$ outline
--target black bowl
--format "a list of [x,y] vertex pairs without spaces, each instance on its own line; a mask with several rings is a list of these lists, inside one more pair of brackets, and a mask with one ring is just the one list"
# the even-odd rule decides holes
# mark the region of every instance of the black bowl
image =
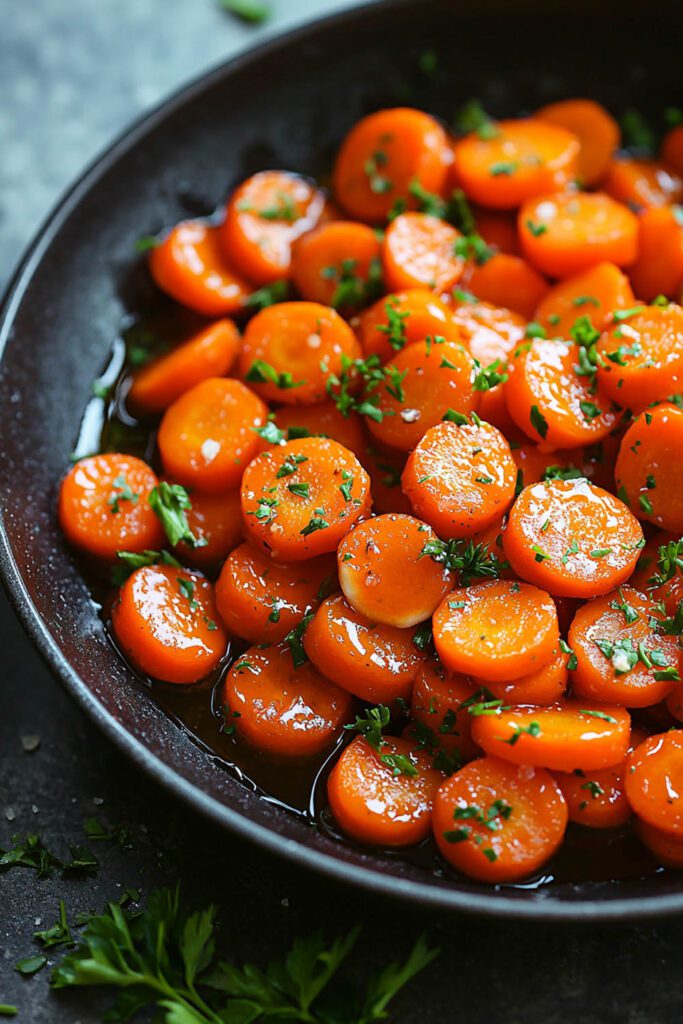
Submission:
[[[668,913],[683,909],[683,876],[664,872],[646,878],[495,890],[464,881],[439,878],[426,868],[340,844],[244,788],[160,711],[112,649],[80,571],[63,544],[55,518],[56,484],[67,464],[90,388],[145,273],[133,263],[136,238],[219,203],[228,189],[247,174],[272,165],[313,173],[322,168],[347,128],[362,114],[383,105],[419,104],[448,119],[460,102],[477,95],[495,115],[512,114],[564,95],[593,95],[617,111],[630,107],[659,112],[680,94],[679,32],[683,11],[676,2],[649,7],[587,0],[555,4],[441,0],[388,1],[340,14],[294,31],[211,72],[138,123],[87,171],[56,209],[31,246],[6,296],[1,319],[0,458],[1,562],[5,583],[18,613],[35,644],[75,699],[114,741],[142,767],[179,796],[229,828],[303,864],[375,890],[431,905],[490,914],[551,919],[609,919]],[[436,70],[418,57],[427,49],[439,54]]]

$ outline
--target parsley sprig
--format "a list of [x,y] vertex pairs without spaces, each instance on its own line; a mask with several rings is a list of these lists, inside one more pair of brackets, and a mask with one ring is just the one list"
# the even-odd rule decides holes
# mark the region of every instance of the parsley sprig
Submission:
[[487,544],[455,539],[444,541],[434,537],[426,542],[418,558],[429,556],[435,561],[460,574],[460,582],[467,587],[472,578],[482,578],[497,579],[510,564],[506,561],[500,561],[495,554],[491,553]]
[[170,484],[163,480],[150,494],[148,500],[150,505],[159,518],[171,546],[175,546],[182,541],[194,548],[206,546],[207,542],[205,538],[197,538],[189,526],[186,512],[193,507],[187,490],[179,484]]
[[353,723],[343,726],[347,730],[356,731],[365,738],[368,744],[379,753],[381,762],[392,769],[394,775],[404,775],[414,777],[419,774],[417,766],[408,756],[398,753],[382,753],[383,748],[388,745],[383,736],[383,730],[390,724],[391,714],[390,709],[385,705],[379,705],[368,708],[362,715],[358,715]]

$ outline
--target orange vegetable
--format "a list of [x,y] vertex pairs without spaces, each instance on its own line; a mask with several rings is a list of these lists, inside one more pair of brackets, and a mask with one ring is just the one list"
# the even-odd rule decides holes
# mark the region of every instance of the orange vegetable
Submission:
[[600,193],[573,193],[569,192],[532,198],[523,205],[519,214],[519,227],[522,250],[527,259],[540,271],[552,277],[563,278],[578,274],[603,261],[609,261],[620,267],[629,266],[637,258],[638,236],[638,220],[630,210],[607,195]]
[[477,688],[469,678],[458,673],[448,673],[435,657],[421,665],[414,682],[410,712],[414,725],[409,728],[409,735],[423,739],[429,750],[444,751],[458,766],[479,755],[480,751],[471,738],[471,716],[468,709],[471,699],[476,700]]
[[533,672],[518,679],[506,680],[502,682],[496,682],[471,677],[474,685],[491,693],[495,699],[500,699],[507,705],[527,704],[532,705],[547,705],[560,700],[564,695],[567,686],[568,676],[567,667],[568,655],[558,648],[547,662]]
[[534,444],[528,442],[521,444],[516,444],[511,449],[511,453],[518,470],[517,489],[520,490],[544,479],[547,471],[555,467],[564,470],[576,469],[578,475],[583,462],[583,452],[581,448],[576,449],[544,451]]
[[519,768],[493,757],[485,757],[469,764],[446,780],[438,790],[434,803],[433,830],[441,855],[457,870],[482,881],[494,883],[516,881],[533,874],[556,852],[563,839],[567,822],[567,807],[559,787],[550,774],[542,769]]
[[502,253],[496,253],[481,263],[474,261],[468,263],[463,274],[462,285],[479,298],[496,306],[508,308],[526,319],[530,318],[548,290],[547,282],[536,269],[521,256]]
[[332,178],[334,195],[339,204],[353,217],[373,223],[384,220],[396,199],[408,199],[410,185],[416,181],[428,192],[440,194],[444,187],[450,158],[445,132],[435,119],[420,111],[407,108],[395,108],[378,111],[358,121],[344,139],[337,155]]
[[220,245],[220,227],[197,221],[181,221],[149,254],[149,270],[158,287],[176,301],[202,315],[209,317],[219,317],[236,313],[242,309],[251,289],[243,277],[227,262]]
[[403,628],[414,627],[431,616],[453,584],[452,573],[444,566],[422,555],[425,544],[436,539],[431,529],[411,516],[390,514],[377,516],[359,524],[344,537],[337,551],[339,581],[347,601],[354,609],[373,621]]
[[112,607],[112,625],[118,644],[136,668],[144,674],[169,683],[184,684],[195,683],[209,675],[218,665],[227,648],[227,637],[216,611],[213,585],[199,574],[169,565],[150,565],[135,570],[122,586],[117,600]]
[[310,405],[282,406],[275,413],[275,423],[287,436],[287,440],[293,440],[302,436],[324,436],[336,441],[352,452],[362,461],[364,456],[366,440],[360,416],[352,410],[345,416],[331,400]]
[[160,413],[186,391],[207,378],[223,376],[228,373],[238,353],[240,345],[239,331],[231,320],[223,319],[212,324],[172,351],[137,371],[126,399],[134,409],[147,413]]
[[312,404],[326,399],[326,384],[330,374],[340,374],[343,369],[343,357],[351,361],[360,355],[360,348],[351,327],[334,310],[314,302],[283,302],[264,308],[250,321],[245,332],[239,362],[240,374],[264,400],[289,404]]
[[68,542],[78,548],[100,559],[114,560],[119,550],[139,553],[147,549],[157,549],[163,544],[164,536],[160,521],[148,502],[149,495],[159,482],[155,474],[147,464],[133,456],[114,453],[108,453],[80,459],[69,471],[61,483],[59,495],[59,522]]
[[428,430],[409,457],[402,478],[402,485],[418,517],[429,523],[440,536],[450,538],[468,537],[496,522],[512,503],[515,491],[516,469],[507,441],[496,428],[482,421],[459,423],[450,422],[439,423]]
[[579,317],[587,317],[594,328],[601,331],[610,323],[612,312],[633,307],[635,300],[628,278],[617,266],[609,262],[602,262],[553,286],[548,292],[536,310],[533,319],[543,326],[550,337],[572,339],[571,331]]
[[550,104],[540,109],[535,115],[537,119],[569,130],[579,139],[580,147],[577,163],[577,177],[583,186],[595,186],[603,179],[608,170],[612,156],[619,144],[620,138],[619,127],[614,119],[601,105],[590,99],[571,98]]
[[559,633],[556,609],[549,595],[528,584],[501,580],[492,580],[453,590],[443,601],[435,613],[433,620],[434,642],[441,661],[449,670],[474,676],[480,679],[502,682],[528,675],[545,664],[553,657],[558,647]]
[[621,157],[611,163],[604,185],[605,191],[620,202],[636,210],[649,208],[679,202],[683,199],[683,179],[674,170],[652,160]]
[[679,836],[683,835],[683,730],[673,730],[666,733],[650,736],[629,755],[626,766],[625,779],[626,796],[633,811],[645,823],[655,828]]
[[683,472],[683,409],[669,403],[664,403],[640,415],[624,434],[615,468],[615,479],[618,490],[638,517],[672,533],[683,534],[683,492],[681,488],[681,479]]
[[340,593],[324,600],[304,634],[304,647],[308,656],[318,669],[340,686],[365,701],[387,704],[400,697],[405,701],[409,699],[414,678],[426,656],[413,641],[414,631],[376,623],[353,609]]
[[[405,739],[390,737],[380,751],[375,751],[364,738],[359,735],[343,752],[329,776],[327,788],[328,801],[334,818],[344,833],[361,844],[389,847],[409,846],[420,842],[429,834],[434,797],[442,775],[430,766],[428,757]],[[381,757],[398,756],[409,759],[416,772],[414,776],[396,772],[391,766],[382,762]]]
[[290,565],[273,561],[246,542],[231,552],[224,564],[216,585],[216,603],[223,622],[231,633],[252,643],[281,641],[297,626],[305,614],[319,604],[326,585],[337,585],[333,560],[324,557]]
[[323,438],[302,438],[262,453],[249,464],[242,477],[242,508],[248,537],[278,560],[299,561],[334,550],[358,518],[370,511],[369,477],[354,455],[335,441]]
[[377,514],[394,513],[412,515],[411,504],[401,488],[401,475],[405,466],[406,456],[405,452],[385,451],[371,447],[366,449],[362,462],[370,475],[373,506],[373,511]]
[[652,402],[661,401],[680,390],[683,385],[683,308],[672,303],[665,307],[636,307],[633,315],[623,318],[601,337],[596,347],[602,364],[598,372],[598,379],[606,394],[621,405],[638,411]]
[[262,752],[278,757],[297,758],[310,757],[328,750],[340,734],[343,726],[351,718],[352,700],[347,693],[319,674],[309,661],[295,667],[289,647],[284,643],[263,648],[251,647],[233,663],[223,685],[222,704],[226,721],[235,728],[237,735]]
[[455,176],[469,198],[483,206],[498,209],[510,209],[520,206],[525,200],[540,194],[563,188],[576,176],[579,145],[576,136],[564,129],[533,119],[499,121],[495,126],[496,130],[483,138],[475,132],[456,143],[454,148]]
[[182,540],[174,550],[181,561],[204,568],[215,567],[226,558],[228,554],[243,541],[243,527],[239,489],[235,489],[219,494],[203,494],[195,491],[192,495],[191,506],[185,513],[190,530],[199,543],[194,547]]
[[291,264],[291,249],[295,240],[314,227],[323,214],[325,203],[324,194],[303,177],[285,171],[274,170],[259,172],[246,180],[233,193],[227,207],[225,220],[220,230],[220,242],[227,257],[241,268],[246,277],[258,285],[266,285],[289,275]]
[[455,228],[437,217],[417,212],[407,212],[396,217],[386,230],[382,247],[385,284],[391,290],[425,287],[439,292],[451,289],[462,276],[464,260],[456,254],[456,242],[462,236]]
[[382,363],[386,362],[407,345],[423,340],[429,336],[433,338],[442,337],[447,341],[463,341],[462,333],[452,322],[450,309],[427,289],[415,288],[385,296],[361,314],[358,320],[358,335],[365,357],[378,355]]
[[659,864],[675,869],[683,867],[683,837],[678,834],[655,828],[647,822],[635,819],[635,831],[641,841],[650,851]]
[[[578,770],[571,773],[559,772],[554,773],[555,779],[561,789],[567,803],[570,820],[590,828],[616,828],[625,824],[631,816],[631,809],[626,798],[624,782],[626,765],[625,761],[611,768],[593,770],[588,773]],[[645,738],[645,732],[639,727],[634,727],[631,732],[629,752]]]
[[633,288],[639,299],[650,302],[662,294],[673,299],[680,298],[683,287],[683,218],[680,207],[663,206],[651,208],[643,212],[639,218],[638,257],[628,270]]
[[223,492],[238,485],[244,468],[259,450],[260,440],[254,429],[266,423],[267,407],[249,388],[237,380],[222,378],[210,378],[189,389],[167,409],[159,427],[157,441],[164,471],[169,477],[187,487],[214,494]]
[[381,246],[374,229],[358,222],[338,220],[324,223],[298,240],[293,248],[292,267],[292,280],[303,299],[343,309],[354,309],[367,304],[367,299],[379,283],[381,268]]
[[626,581],[634,569],[643,538],[639,523],[623,503],[608,492],[582,478],[571,480],[552,480],[525,488],[513,504],[503,538],[504,553],[518,576],[559,596],[589,598],[610,592]]
[[514,212],[505,212],[488,210],[483,208],[478,208],[473,211],[476,224],[476,231],[486,244],[499,252],[515,255],[519,255],[519,243]]
[[623,761],[628,749],[630,733],[630,715],[622,708],[605,704],[596,705],[582,700],[564,700],[548,706],[538,707],[525,705],[499,709],[497,713],[476,716],[472,729],[473,738],[487,753],[516,764],[531,765],[560,771],[591,770],[611,767]]

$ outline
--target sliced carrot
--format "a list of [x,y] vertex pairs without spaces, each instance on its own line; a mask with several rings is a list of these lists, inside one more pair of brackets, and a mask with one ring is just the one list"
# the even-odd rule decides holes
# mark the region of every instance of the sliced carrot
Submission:
[[626,584],[616,591],[588,602],[578,609],[569,632],[568,641],[575,655],[576,665],[572,675],[574,693],[581,699],[616,702],[627,707],[646,707],[657,703],[667,696],[679,675],[681,660],[677,637],[663,634],[658,627],[664,617],[651,599]]
[[683,833],[683,730],[672,730],[666,733],[650,736],[630,754],[626,765],[625,780],[626,795],[633,812],[648,825],[679,836]]
[[251,289],[241,274],[233,270],[223,253],[220,243],[220,227],[196,220],[182,222],[172,229],[166,237],[149,252],[149,270],[158,287],[176,301],[204,316],[219,317],[236,313],[242,309]]
[[680,486],[683,475],[683,409],[670,403],[663,403],[641,414],[624,434],[615,468],[615,476],[618,492],[627,502],[638,518],[646,520],[664,530],[683,535],[683,491]]
[[547,293],[548,285],[544,277],[525,259],[520,256],[497,252],[480,264],[474,261],[468,263],[463,274],[462,285],[480,299],[499,307],[508,308],[526,319],[530,319],[534,311]]
[[112,625],[117,640],[123,651],[137,669],[146,675],[165,682],[181,684],[195,683],[209,675],[218,665],[227,648],[227,637],[216,610],[213,585],[199,574],[170,565],[150,565],[136,569],[123,585],[112,609]]
[[[363,737],[358,736],[343,752],[329,776],[327,788],[328,800],[333,817],[344,833],[361,844],[389,847],[409,846],[420,842],[429,834],[434,796],[443,776],[430,766],[429,758],[406,739],[388,737],[381,751],[375,751]],[[416,775],[398,773],[380,758],[384,757],[404,757],[412,766]]]
[[605,392],[618,403],[638,411],[652,402],[665,400],[683,387],[683,308],[671,302],[667,307],[635,307],[633,315],[621,317],[610,330],[603,334],[597,345],[597,351],[602,363],[598,373],[598,378]]
[[506,704],[548,705],[561,699],[564,695],[568,680],[567,666],[569,655],[558,647],[549,660],[535,671],[518,679],[506,680],[502,682],[494,682],[472,677],[472,682],[478,687],[491,693],[494,699],[500,699]]
[[163,544],[164,534],[159,520],[148,501],[151,492],[159,483],[155,473],[146,463],[134,456],[115,453],[108,453],[80,459],[69,471],[61,483],[59,495],[59,519],[61,528],[69,543],[95,557],[107,560],[114,560],[119,550],[141,552],[147,549],[157,549]]
[[602,262],[553,286],[548,292],[536,310],[533,319],[544,327],[550,337],[572,339],[572,329],[580,317],[587,317],[594,328],[601,331],[609,324],[613,311],[633,308],[635,300],[628,278],[614,263]]
[[477,700],[477,688],[468,677],[457,673],[447,672],[437,658],[432,658],[420,667],[414,682],[410,712],[414,723],[409,729],[409,735],[421,739],[428,749],[443,750],[457,767],[481,753],[471,738],[471,723],[473,719],[469,712],[472,700]]
[[617,416],[608,398],[595,389],[595,376],[597,369],[585,354],[594,350],[575,343],[538,337],[518,345],[509,364],[509,378],[504,386],[506,403],[513,420],[526,435],[550,448],[576,448],[600,441],[616,426]]
[[353,217],[373,223],[383,221],[397,199],[409,200],[411,185],[416,182],[429,192],[439,194],[443,191],[450,157],[445,132],[436,120],[423,112],[408,108],[395,108],[378,111],[358,121],[344,139],[338,152],[333,171],[333,189],[336,200]]
[[450,538],[468,537],[495,523],[513,502],[515,490],[516,468],[507,441],[495,427],[482,421],[472,422],[461,423],[449,422],[439,423],[428,430],[408,458],[402,479],[402,485],[418,517],[431,525],[440,536]]
[[567,822],[567,807],[561,791],[549,772],[539,769],[516,767],[494,757],[485,757],[471,763],[449,778],[439,788],[434,802],[433,829],[439,850],[448,863],[465,874],[485,882],[497,883],[517,881],[537,872],[561,845]]
[[443,337],[446,341],[463,342],[462,332],[453,324],[449,307],[427,289],[415,288],[385,296],[361,314],[358,320],[358,334],[365,358],[378,355],[382,363],[386,362],[407,345],[423,340],[428,336],[434,338]]
[[412,506],[401,488],[401,476],[406,460],[406,454],[402,452],[381,450],[370,446],[366,451],[362,461],[370,476],[373,505],[373,511],[377,514],[394,513],[412,515]]
[[552,277],[563,278],[578,274],[603,261],[609,261],[620,267],[630,266],[637,258],[638,236],[638,220],[630,210],[606,194],[598,193],[573,193],[569,192],[532,198],[522,206],[519,215],[519,228],[523,254],[538,270]]
[[679,175],[683,175],[683,125],[678,125],[670,130],[663,140],[660,155],[663,162],[675,170]]
[[583,460],[583,449],[576,449],[543,451],[536,445],[529,442],[515,445],[511,447],[511,453],[517,467],[517,491],[548,478],[552,478],[556,473],[570,477],[573,473],[576,477],[584,475],[582,468]]
[[195,491],[192,495],[191,506],[185,513],[188,525],[197,542],[194,547],[182,540],[174,549],[178,557],[184,562],[204,568],[216,567],[226,558],[228,554],[243,541],[243,527],[239,488],[220,494],[203,494]]
[[365,224],[338,220],[322,224],[298,240],[293,249],[291,274],[294,284],[304,299],[346,310],[352,310],[367,305],[369,299],[375,298],[381,285],[381,244],[374,230]]
[[619,145],[620,135],[618,124],[603,106],[590,99],[572,98],[550,104],[540,109],[535,115],[536,119],[567,129],[579,139],[580,147],[577,163],[577,178],[583,186],[592,187],[599,183],[607,173],[614,152]]
[[414,630],[375,623],[353,609],[340,593],[324,600],[304,634],[304,647],[308,656],[318,669],[340,686],[361,699],[375,703],[389,704],[396,699],[409,700],[414,678],[426,655],[414,641]]
[[633,288],[639,299],[649,302],[662,294],[673,299],[679,298],[683,289],[683,215],[680,207],[664,206],[649,209],[643,212],[639,218],[638,257],[628,270]]
[[224,564],[216,584],[216,603],[223,622],[231,633],[252,643],[281,641],[298,625],[305,614],[318,606],[327,585],[337,586],[333,560],[327,556],[291,565],[277,562],[245,542],[230,553]]
[[494,132],[488,133],[486,138],[475,132],[456,143],[454,149],[454,170],[456,178],[469,198],[483,206],[498,209],[516,208],[526,200],[536,195],[562,188],[576,176],[580,144],[575,135],[565,129],[533,119],[497,121]]
[[134,409],[147,413],[158,413],[164,410],[186,391],[207,378],[227,375],[238,354],[241,336],[232,320],[223,319],[212,324],[172,351],[137,371],[126,399]]
[[610,493],[581,478],[570,480],[553,480],[532,485],[521,492],[511,510],[503,539],[504,553],[518,576],[559,596],[589,598],[610,592],[625,582],[634,569],[643,540],[641,525],[624,504]]
[[548,706],[538,707],[523,705],[508,708],[500,707],[496,713],[476,716],[472,728],[473,739],[488,753],[517,764],[530,765],[561,771],[590,770],[613,767],[623,761],[628,751],[631,725],[629,713],[620,707],[577,700],[564,700]]
[[333,439],[356,455],[362,461],[364,456],[366,441],[361,419],[357,413],[350,411],[345,416],[331,400],[310,405],[282,406],[276,411],[275,422],[279,429],[285,432],[287,441],[306,436],[323,436]]
[[209,378],[187,391],[166,410],[158,431],[157,441],[165,474],[187,487],[214,494],[224,492],[238,485],[245,466],[259,450],[260,440],[254,429],[266,423],[267,409],[262,400],[240,381],[224,378]]
[[275,558],[288,561],[299,561],[335,550],[340,541],[360,516],[366,514],[370,506],[369,477],[354,455],[335,441],[324,438],[303,438],[262,453],[249,464],[242,477],[242,508],[248,536]]
[[401,350],[385,367],[384,381],[372,392],[379,415],[369,420],[368,425],[373,435],[382,443],[405,451],[413,449],[429,428],[440,422],[450,409],[455,414],[468,414],[478,407],[479,393],[474,386],[474,362],[461,344],[428,338],[424,341],[412,344]]
[[258,285],[266,285],[289,275],[291,264],[291,249],[295,240],[314,227],[323,214],[325,203],[325,195],[305,178],[287,171],[271,170],[257,173],[246,180],[233,192],[227,207],[225,221],[220,230],[220,242],[227,257],[242,270],[246,277]]
[[431,616],[453,584],[453,575],[447,567],[423,556],[424,544],[437,539],[430,527],[411,516],[390,514],[377,516],[359,524],[344,537],[337,551],[337,564],[341,588],[349,604],[372,621],[403,628],[414,627]]
[[434,642],[441,661],[451,671],[472,675],[481,679],[501,682],[527,675],[546,663],[554,656],[559,644],[559,633],[556,609],[552,597],[529,584],[499,580],[475,583],[468,588],[455,589],[443,600],[433,617]]
[[325,678],[308,662],[295,666],[290,649],[285,643],[266,647],[251,647],[233,663],[223,685],[222,704],[226,719],[240,737],[267,755],[291,758],[315,756],[330,748],[351,716],[352,700],[348,693]]
[[245,332],[239,362],[240,375],[253,386],[255,391],[265,400],[287,404],[310,404],[326,399],[326,385],[329,375],[342,373],[344,359],[353,360],[360,356],[360,347],[351,328],[334,309],[312,302],[283,302],[264,308],[250,321]]
[[458,231],[445,221],[428,214],[416,212],[407,212],[396,217],[386,230],[382,247],[384,275],[386,286],[392,290],[426,287],[438,292],[447,291],[455,285],[462,275],[465,260],[456,254],[456,241],[462,237]]
[[683,199],[683,179],[674,170],[652,160],[621,157],[611,163],[604,185],[605,191],[617,200],[635,210],[644,209],[679,202]]
[[639,839],[649,850],[659,864],[676,869],[683,867],[683,835],[656,828],[647,822],[636,818],[635,825],[635,831]]

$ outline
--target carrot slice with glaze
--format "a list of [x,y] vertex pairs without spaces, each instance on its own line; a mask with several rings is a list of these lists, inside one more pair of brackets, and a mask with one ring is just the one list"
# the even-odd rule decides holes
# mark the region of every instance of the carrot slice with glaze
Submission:
[[680,207],[662,206],[644,211],[639,218],[638,255],[636,260],[629,268],[629,274],[633,288],[639,299],[650,302],[662,294],[671,299],[679,299],[683,288],[683,212]]
[[603,334],[597,344],[597,352],[601,362],[597,378],[606,394],[616,402],[637,412],[654,401],[663,401],[683,387],[683,308],[671,302],[667,307],[635,307],[632,315],[615,318],[615,325]]
[[420,287],[430,288],[438,292],[449,291],[458,281],[463,274],[464,260],[456,254],[456,242],[462,236],[453,226],[437,217],[417,212],[407,212],[396,217],[386,230],[382,247],[385,284],[388,288],[395,291]]
[[[611,768],[593,770],[587,773],[580,770],[571,773],[557,772],[553,774],[567,802],[569,820],[590,828],[616,828],[625,824],[631,816],[631,809],[626,798],[624,780],[626,766],[625,761]],[[635,726],[631,733],[630,750],[639,744],[645,737],[643,730]]]
[[561,699],[564,695],[567,685],[568,677],[567,664],[570,656],[558,647],[549,660],[535,671],[518,679],[514,679],[497,682],[471,677],[472,683],[484,691],[489,691],[495,699],[499,699],[508,705],[530,704],[535,705],[548,705]]
[[625,775],[626,796],[635,814],[650,826],[678,836],[683,835],[683,730],[672,730],[666,733],[650,736],[629,755]]
[[496,253],[481,263],[470,261],[465,268],[462,279],[462,285],[480,299],[499,307],[506,307],[528,320],[547,292],[548,288],[547,282],[537,269],[520,256],[503,253]]
[[624,434],[615,466],[615,479],[618,492],[638,517],[648,521],[664,530],[679,534],[683,534],[683,491],[681,487],[683,476],[683,409],[670,403],[663,403],[641,414]]
[[640,210],[680,202],[683,198],[683,179],[673,170],[653,160],[621,157],[611,163],[604,185],[605,191],[620,202],[635,210]]
[[278,428],[284,432],[288,441],[307,436],[322,436],[337,441],[363,461],[366,443],[366,437],[360,416],[351,410],[346,416],[339,410],[334,402],[328,401],[308,405],[282,406],[275,412],[275,422]]
[[535,115],[537,119],[566,129],[574,134],[579,140],[580,150],[577,161],[577,178],[583,186],[593,187],[603,179],[608,170],[613,153],[619,144],[620,134],[618,124],[603,106],[590,99],[572,98],[550,104],[540,109]]
[[587,317],[594,328],[601,331],[609,324],[613,311],[633,308],[635,300],[628,278],[614,263],[602,262],[553,286],[548,292],[536,310],[533,319],[544,327],[550,337],[572,339],[571,331],[579,317]]
[[242,543],[244,533],[239,488],[219,494],[203,494],[194,490],[191,500],[191,506],[185,512],[188,525],[197,542],[194,547],[182,540],[174,549],[177,556],[182,562],[202,568],[212,568],[218,566],[235,547]]
[[452,322],[451,311],[447,305],[426,289],[417,288],[386,295],[358,317],[358,335],[365,358],[378,354],[382,363],[387,362],[400,350],[415,342],[422,341],[429,336],[433,338],[442,337],[447,341],[464,342],[463,334]]
[[421,665],[414,682],[410,711],[413,723],[408,730],[408,735],[422,741],[428,750],[443,750],[457,767],[481,753],[471,738],[471,724],[473,720],[468,710],[473,698],[477,699],[477,688],[467,676],[447,671],[435,657]]
[[304,299],[339,309],[351,310],[367,305],[368,297],[377,296],[381,269],[381,245],[374,230],[367,225],[351,221],[331,221],[319,226],[298,240],[293,247],[291,275],[296,288]]

